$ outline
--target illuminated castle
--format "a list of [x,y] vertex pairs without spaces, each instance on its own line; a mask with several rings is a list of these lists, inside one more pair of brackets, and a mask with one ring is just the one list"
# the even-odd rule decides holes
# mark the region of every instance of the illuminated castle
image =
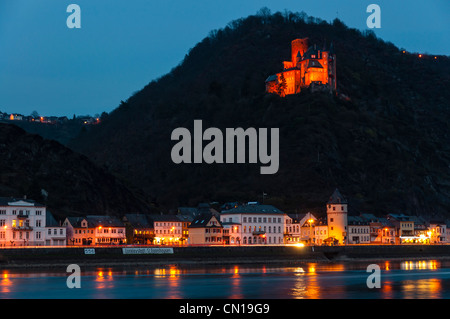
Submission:
[[333,49],[333,44],[331,44],[329,50],[324,49],[322,50],[318,49],[314,46],[308,47],[308,38],[296,39],[291,42],[291,61],[283,61],[283,71],[274,75],[269,76],[266,80],[266,93],[275,93],[282,96],[290,94],[296,94],[306,87],[311,87],[312,89],[325,90],[332,92],[336,90],[336,56]]

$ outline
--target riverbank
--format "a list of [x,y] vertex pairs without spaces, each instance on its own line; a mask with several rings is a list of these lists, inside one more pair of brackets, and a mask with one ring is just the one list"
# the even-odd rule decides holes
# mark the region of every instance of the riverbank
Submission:
[[450,245],[430,245],[426,246],[412,245],[374,245],[358,246],[345,246],[329,247],[325,246],[311,247],[281,246],[246,246],[232,247],[228,246],[206,247],[174,247],[151,250],[139,249],[132,253],[125,253],[121,247],[94,247],[87,250],[83,248],[10,248],[0,249],[0,269],[37,268],[60,268],[72,264],[87,267],[114,267],[119,266],[126,267],[131,266],[160,267],[170,265],[182,266],[186,267],[202,265],[265,264],[274,264],[293,265],[312,262],[317,263],[381,261],[424,260],[434,259],[439,260],[450,260]]

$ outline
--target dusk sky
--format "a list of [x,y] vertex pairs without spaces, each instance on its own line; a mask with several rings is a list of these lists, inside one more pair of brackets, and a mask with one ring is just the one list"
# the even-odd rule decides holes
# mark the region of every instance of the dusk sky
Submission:
[[[134,92],[139,90],[152,80],[168,72],[181,62],[188,50],[208,35],[211,30],[225,27],[232,20],[254,14],[262,7],[267,7],[273,12],[286,10],[300,12],[329,21],[337,17],[350,27],[366,30],[367,9],[368,4],[375,3],[381,7],[381,29],[374,29],[377,36],[409,51],[442,55],[450,55],[450,4],[450,0],[408,1],[376,0],[307,1],[293,0],[264,1],[260,0],[196,0],[188,1],[166,0],[69,0],[0,0],[0,111],[28,115],[34,110],[43,115],[70,116],[110,112]],[[69,29],[66,24],[67,16],[66,8],[71,2],[81,6],[81,29]]]

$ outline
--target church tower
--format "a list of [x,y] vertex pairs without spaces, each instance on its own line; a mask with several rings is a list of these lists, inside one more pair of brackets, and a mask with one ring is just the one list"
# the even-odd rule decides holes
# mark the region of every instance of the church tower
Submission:
[[327,203],[327,211],[328,231],[329,237],[333,237],[342,245],[347,243],[347,224],[348,204],[347,200],[341,194],[337,188],[332,195]]

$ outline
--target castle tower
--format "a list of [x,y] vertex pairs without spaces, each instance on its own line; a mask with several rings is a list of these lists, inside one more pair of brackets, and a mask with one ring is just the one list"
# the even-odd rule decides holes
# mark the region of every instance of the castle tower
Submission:
[[304,38],[302,39],[296,39],[291,42],[291,60],[294,64],[295,65],[297,61],[297,56],[299,52],[302,57],[308,48],[308,38]]
[[342,196],[337,188],[332,195],[327,203],[327,211],[328,231],[329,237],[333,237],[338,241],[340,245],[347,243],[347,224],[348,204],[347,200]]

